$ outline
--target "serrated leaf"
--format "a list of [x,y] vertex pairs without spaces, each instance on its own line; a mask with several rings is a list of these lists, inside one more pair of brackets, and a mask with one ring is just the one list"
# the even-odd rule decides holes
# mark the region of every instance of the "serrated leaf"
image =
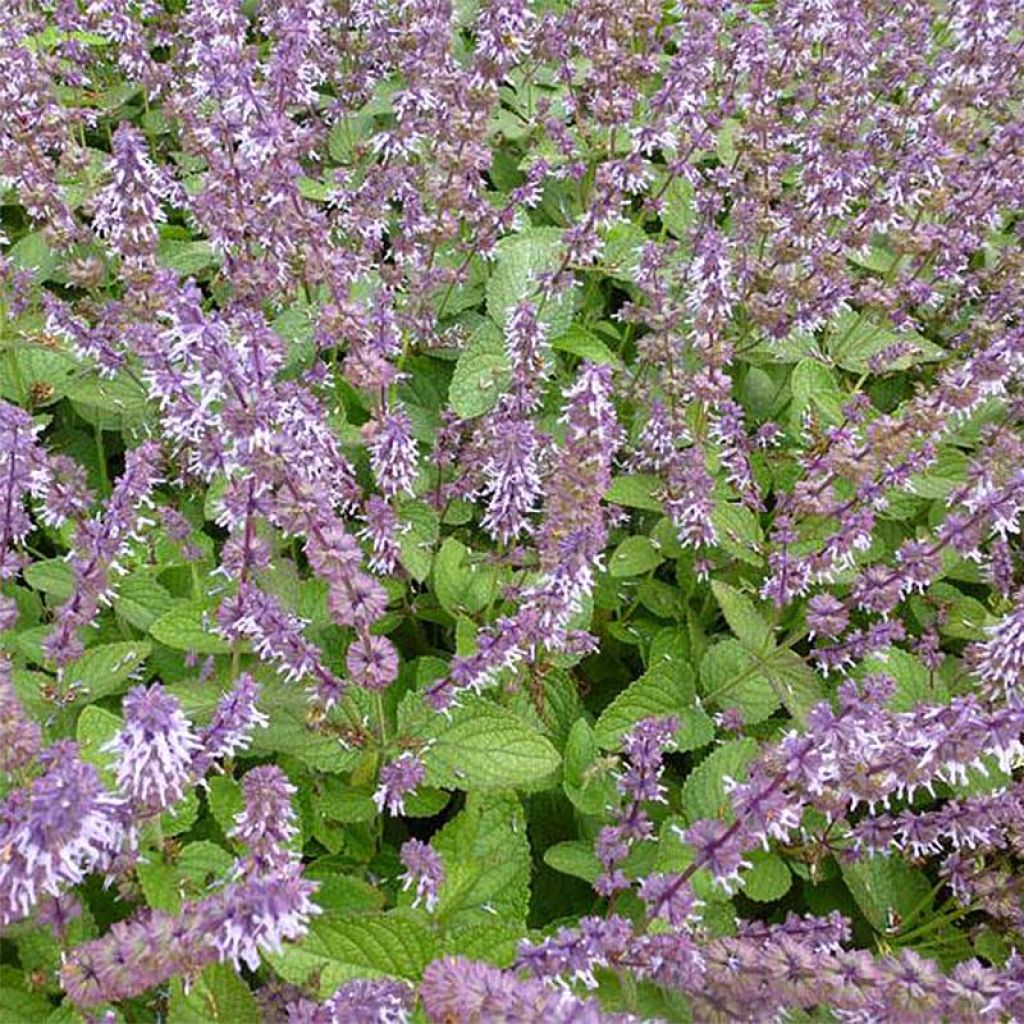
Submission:
[[157,248],[157,258],[160,265],[175,272],[180,276],[193,276],[205,270],[218,267],[222,261],[221,255],[215,250],[210,242],[202,240],[191,240],[166,237],[160,239]]
[[36,281],[41,282],[50,279],[57,264],[57,258],[47,243],[43,231],[37,231],[21,236],[7,252],[7,256],[15,267],[24,270],[31,271]]
[[465,808],[436,834],[430,843],[442,857],[446,878],[439,892],[436,917],[446,928],[486,923],[493,918],[516,923],[524,927],[529,908],[531,856],[526,830],[526,818],[519,799],[511,794],[473,793],[468,796]]
[[610,557],[608,564],[608,572],[613,577],[626,577],[639,575],[647,572],[661,564],[663,557],[653,541],[643,535],[634,535],[626,538],[620,543]]
[[128,376],[122,374],[113,378],[103,378],[92,376],[70,380],[65,386],[65,394],[73,403],[76,413],[92,425],[109,430],[119,430],[142,423],[149,411],[147,394]]
[[751,600],[733,587],[723,581],[713,580],[711,584],[712,590],[730,628],[742,644],[749,650],[763,652],[768,650],[773,646],[772,627],[763,618]]
[[175,602],[170,593],[149,572],[137,572],[127,577],[118,584],[114,605],[115,612],[136,628],[147,631],[154,622],[171,610]]
[[547,865],[558,872],[578,878],[592,884],[600,874],[601,866],[594,852],[592,844],[579,841],[567,841],[553,845],[544,851],[544,860]]
[[572,725],[564,750],[563,773],[563,789],[572,804],[583,813],[593,815],[600,814],[616,802],[615,782],[611,775],[611,766],[599,762],[600,752],[592,728],[586,720],[581,718]]
[[746,767],[758,752],[758,743],[749,737],[726,742],[710,754],[689,774],[681,790],[681,805],[690,823],[706,818],[731,819],[733,815],[731,803],[726,792],[725,777],[741,782],[746,776]]
[[65,677],[70,685],[81,688],[85,699],[93,701],[105,696],[119,692],[126,687],[122,685],[143,665],[152,648],[148,642],[129,643],[125,642],[99,645],[87,649],[80,658],[66,668]]
[[618,749],[622,735],[634,724],[644,718],[676,715],[681,722],[675,737],[677,750],[683,751],[695,749],[711,741],[714,735],[714,725],[704,711],[694,704],[694,684],[692,672],[686,664],[665,665],[661,663],[630,684],[602,713],[594,728],[594,738],[602,749]]
[[441,953],[439,940],[428,925],[425,915],[415,912],[399,910],[380,914],[344,914],[329,912],[311,921],[308,934],[301,944],[287,947],[281,954],[269,954],[267,959],[284,979],[298,985],[314,982],[322,998],[331,994],[344,982],[355,978],[391,976],[418,982],[425,967]]
[[744,562],[756,566],[762,565],[763,561],[760,551],[764,541],[763,532],[757,517],[746,507],[736,503],[718,502],[711,514],[711,521],[716,533],[718,543],[725,551]]
[[661,219],[668,232],[676,238],[682,240],[687,238],[696,219],[693,185],[685,178],[675,176],[665,189]]
[[531,729],[515,715],[496,705],[478,699],[453,712],[450,721],[440,718],[423,759],[427,769],[427,780],[430,785],[468,790],[530,786],[543,781],[559,767],[560,757],[551,742],[538,731]]
[[[503,331],[508,317],[516,303],[534,296],[538,291],[538,275],[557,269],[561,254],[561,230],[553,227],[536,227],[503,238],[496,246],[496,263],[486,287],[487,312],[496,325]],[[542,320],[548,324],[549,336],[553,337],[563,333],[569,326],[572,310],[571,300],[562,298],[547,301],[541,315]]]
[[507,353],[502,334],[492,322],[485,321],[470,336],[456,363],[449,387],[448,400],[453,411],[460,417],[466,419],[480,416],[490,411],[507,388],[511,374]]
[[893,926],[897,917],[904,918],[919,907],[931,889],[931,884],[925,874],[896,857],[874,856],[848,863],[839,861],[843,879],[865,917],[876,931],[885,932]]
[[174,649],[204,654],[224,654],[232,652],[232,645],[216,633],[216,612],[201,605],[183,604],[174,607],[152,623],[149,630],[151,636],[159,642]]
[[721,708],[735,707],[741,711],[746,724],[754,724],[769,718],[780,704],[780,698],[763,668],[763,661],[750,652],[737,640],[730,637],[720,641],[706,651],[700,663],[700,674],[706,699],[713,701]]
[[463,613],[473,614],[485,608],[494,595],[497,579],[497,571],[494,567],[473,559],[471,551],[457,539],[450,537],[445,539],[439,550],[433,566],[434,593],[442,607],[454,616]]
[[244,1024],[261,1019],[261,1010],[253,993],[237,973],[228,964],[213,964],[205,969],[198,977],[191,979],[187,992],[181,979],[172,980],[168,1011],[168,1024]]
[[229,833],[235,826],[235,816],[244,809],[244,800],[239,782],[229,776],[212,776],[207,781],[207,791],[206,796],[208,804],[215,820],[225,834]]
[[662,512],[661,502],[656,496],[662,486],[660,479],[652,475],[637,474],[633,475],[615,477],[604,497],[609,502],[626,507]]
[[504,969],[512,966],[517,957],[519,945],[525,937],[525,929],[519,924],[496,920],[487,923],[449,929],[444,936],[444,954],[454,956],[464,956],[474,960],[482,960]]
[[416,581],[422,583],[429,576],[432,563],[432,552],[439,534],[440,523],[437,513],[425,503],[417,501],[407,501],[402,503],[400,510],[400,521],[403,525],[399,537],[399,559],[402,565]]
[[552,340],[551,349],[568,353],[598,365],[621,366],[621,360],[595,333],[579,324],[574,323],[569,326],[568,330]]
[[[886,370],[908,370],[920,364],[942,360],[947,354],[945,350],[912,331],[901,331],[851,310],[844,310],[835,317],[830,333],[829,354],[837,365],[846,370],[858,373],[868,372],[872,357],[881,356]],[[900,346],[900,353],[895,359],[886,359],[885,352],[893,346]],[[904,346],[911,346],[909,351],[903,351]]]
[[768,853],[758,850],[747,856],[753,865],[741,873],[742,891],[747,898],[759,902],[769,902],[779,899],[788,892],[792,884],[792,876],[789,868],[783,859],[775,853]]
[[275,678],[261,679],[261,706],[272,710],[267,728],[255,730],[249,751],[254,757],[269,754],[287,754],[298,758],[313,770],[330,773],[342,773],[351,770],[360,758],[358,750],[344,748],[335,736],[314,729],[309,720],[309,703],[302,688],[288,685]]
[[47,594],[60,601],[66,600],[72,595],[74,588],[74,574],[71,566],[65,559],[55,558],[33,562],[24,568],[23,573],[24,580],[35,589]]
[[813,412],[830,425],[839,425],[843,420],[842,406],[845,400],[830,369],[813,359],[802,359],[794,366],[790,381],[791,395],[790,422],[794,430],[802,429],[804,416],[809,412]]

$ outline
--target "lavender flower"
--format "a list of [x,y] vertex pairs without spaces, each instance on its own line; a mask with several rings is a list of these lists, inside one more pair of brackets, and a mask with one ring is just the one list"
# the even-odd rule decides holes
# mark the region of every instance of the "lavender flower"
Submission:
[[5,925],[25,917],[44,894],[57,897],[95,871],[105,869],[120,850],[127,837],[124,801],[106,791],[95,768],[80,761],[75,744],[62,740],[46,750],[38,757],[44,772],[26,788],[11,791],[0,808],[0,847],[6,851],[0,862],[0,921]]
[[287,1010],[287,1024],[406,1024],[412,1007],[414,992],[406,982],[389,979],[364,980],[358,979],[343,985],[323,1003],[318,1005],[306,1000],[292,1003]]
[[376,481],[383,494],[389,498],[403,492],[412,495],[417,473],[418,453],[416,443],[411,434],[411,424],[407,415],[401,411],[391,411],[384,415],[380,423],[376,424],[369,447],[372,467]]
[[485,964],[457,957],[435,961],[427,967],[420,988],[420,994],[429,1022],[451,1021],[468,1022],[478,1020],[543,1020],[558,1024],[598,1024],[624,1018],[604,1014],[596,1002],[580,1000],[567,991],[553,989],[536,980],[522,980],[511,972],[504,972]]
[[356,637],[350,645],[346,654],[346,664],[351,680],[366,689],[378,691],[385,689],[398,677],[398,657],[393,644],[385,637],[372,634],[363,634]]
[[0,772],[13,773],[26,766],[41,751],[42,735],[40,727],[26,715],[25,711],[15,692],[11,679],[11,665],[7,657],[0,654]]
[[404,814],[404,797],[416,790],[425,777],[426,771],[424,764],[418,757],[409,752],[404,752],[399,757],[383,766],[380,771],[378,787],[373,795],[374,802],[381,813],[386,807],[389,814],[394,816]]
[[994,690],[999,690],[1013,698],[1018,697],[1018,688],[1024,678],[1024,594],[1018,594],[1017,607],[994,626],[989,627],[990,639],[975,646],[973,664],[974,670],[980,680]]
[[273,871],[291,862],[294,856],[290,846],[298,832],[291,800],[296,791],[279,768],[270,764],[252,769],[245,775],[242,784],[246,808],[236,816],[235,826],[229,835],[246,845],[248,852],[244,871],[254,869],[261,872]]
[[198,778],[202,778],[216,761],[230,757],[248,746],[254,729],[269,726],[269,718],[258,709],[259,685],[251,675],[243,672],[238,678],[233,688],[222,697],[209,724],[199,732],[197,739],[199,750],[193,759],[192,772]]
[[126,694],[123,704],[125,722],[120,731],[103,749],[117,754],[115,770],[119,788],[141,812],[152,812],[166,808],[183,798],[186,789],[192,780],[192,762],[200,745],[177,701],[158,684],[148,687],[136,686]]
[[415,885],[416,893],[412,906],[417,906],[422,902],[430,913],[437,907],[439,890],[443,884],[445,877],[444,869],[439,856],[429,845],[416,839],[410,839],[403,844],[400,853],[400,858],[406,870],[401,877],[404,891]]

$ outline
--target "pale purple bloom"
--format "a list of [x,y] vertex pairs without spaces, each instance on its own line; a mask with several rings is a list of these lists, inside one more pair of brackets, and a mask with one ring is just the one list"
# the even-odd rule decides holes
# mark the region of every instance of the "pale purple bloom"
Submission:
[[127,838],[124,800],[106,791],[94,766],[80,761],[75,744],[61,740],[39,755],[44,772],[24,789],[14,789],[0,807],[0,848],[6,852],[0,860],[0,923],[7,924],[27,916],[44,894],[56,897],[94,871],[106,869]]
[[417,756],[409,752],[404,752],[396,759],[382,766],[380,771],[378,787],[372,797],[379,811],[383,812],[386,807],[389,814],[393,816],[404,814],[404,798],[416,790],[425,777],[426,771],[424,764]]
[[988,628],[989,639],[976,645],[973,660],[974,673],[987,685],[1008,695],[1017,696],[1024,678],[1024,594],[1018,593],[1016,607],[996,624]]
[[385,689],[398,677],[398,657],[394,645],[385,637],[374,634],[359,634],[351,643],[346,654],[346,664],[351,681],[367,689],[379,691]]
[[304,1000],[291,1003],[287,1009],[287,1024],[407,1024],[415,994],[408,982],[386,979],[358,979],[345,983],[320,1005]]
[[115,771],[119,788],[141,812],[151,812],[167,808],[182,799],[189,784],[193,781],[192,764],[200,745],[176,698],[167,693],[158,683],[149,687],[137,686],[128,692],[123,700],[124,725],[104,749],[116,753]]
[[249,745],[253,730],[269,726],[269,718],[258,709],[259,685],[251,675],[242,672],[231,690],[224,694],[218,703],[212,719],[198,734],[199,751],[195,757],[192,769],[197,778],[202,778],[214,762],[231,757]]
[[248,771],[241,782],[246,806],[235,818],[235,825],[229,834],[244,844],[248,851],[245,866],[241,870],[247,873],[253,868],[259,871],[273,871],[293,860],[292,841],[298,833],[291,801],[296,791],[279,767],[272,765],[263,765]]
[[416,891],[413,906],[419,906],[422,902],[428,912],[433,912],[438,902],[440,887],[444,884],[445,874],[440,857],[428,844],[416,839],[410,839],[401,846],[400,858],[405,870],[401,878],[403,883],[402,888],[406,890],[414,886]]
[[374,432],[369,445],[371,465],[379,488],[386,497],[392,497],[402,492],[412,495],[418,469],[418,449],[411,432],[412,428],[408,416],[401,410],[393,410],[386,413],[378,423],[374,424]]
[[6,655],[0,654],[0,772],[12,773],[27,765],[39,752],[42,742],[42,732],[38,724],[29,717],[16,694],[11,679],[11,664]]

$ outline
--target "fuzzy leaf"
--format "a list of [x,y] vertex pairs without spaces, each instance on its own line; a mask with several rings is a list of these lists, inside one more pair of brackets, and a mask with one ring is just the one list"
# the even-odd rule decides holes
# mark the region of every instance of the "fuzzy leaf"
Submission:
[[486,701],[474,701],[453,712],[450,722],[440,717],[429,748],[424,756],[428,783],[437,786],[467,790],[531,786],[547,778],[559,767],[560,757],[550,741],[539,732],[528,727],[516,715]]

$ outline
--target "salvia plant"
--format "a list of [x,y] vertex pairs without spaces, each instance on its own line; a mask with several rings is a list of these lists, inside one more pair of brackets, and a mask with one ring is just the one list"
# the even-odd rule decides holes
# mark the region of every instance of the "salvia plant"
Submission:
[[346,1024],[653,1021],[1024,1022],[1024,3],[1002,0],[9,0],[0,14],[0,1012],[4,1024]]

